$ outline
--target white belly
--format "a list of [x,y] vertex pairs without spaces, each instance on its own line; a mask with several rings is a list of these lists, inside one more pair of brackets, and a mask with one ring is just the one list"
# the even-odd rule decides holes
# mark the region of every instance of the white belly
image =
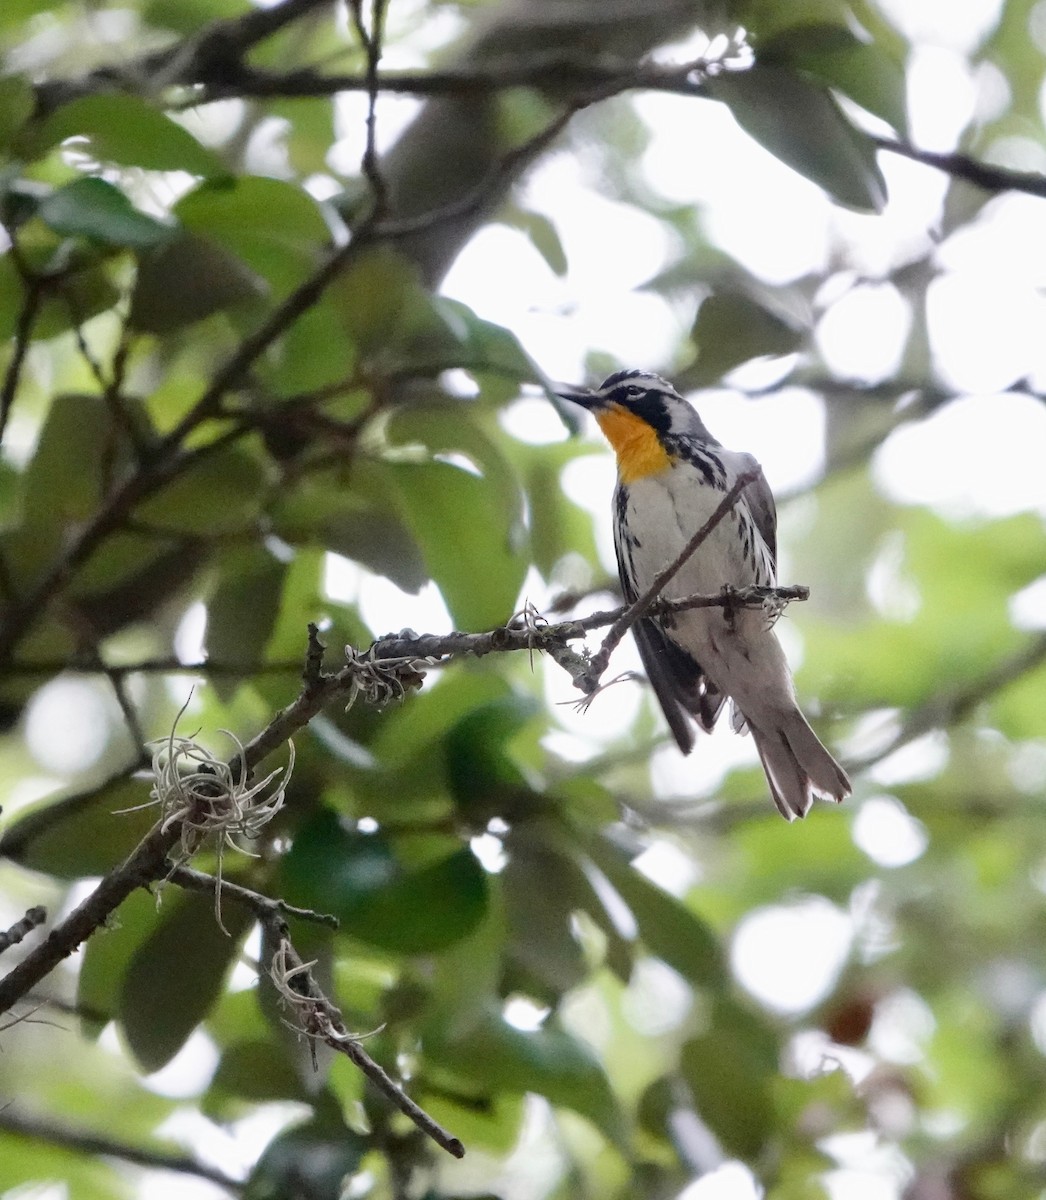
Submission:
[[[690,539],[713,514],[724,497],[717,489],[697,485],[694,473],[681,466],[634,482],[629,488],[624,515],[630,543],[619,545],[619,551],[629,562],[640,593],[650,584],[656,575],[680,554]],[[666,598],[675,599],[694,594],[716,594],[726,585],[738,588],[757,584],[768,586],[775,582],[771,558],[752,520],[746,501],[741,497],[663,590]]]

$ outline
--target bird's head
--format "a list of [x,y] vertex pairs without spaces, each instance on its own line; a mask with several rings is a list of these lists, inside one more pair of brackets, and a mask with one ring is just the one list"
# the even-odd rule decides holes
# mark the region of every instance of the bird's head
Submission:
[[665,379],[655,373],[642,370],[622,370],[611,375],[596,389],[557,387],[556,394],[591,411],[617,454],[619,477],[627,485],[644,476],[658,473],[672,466],[671,440],[681,435],[710,438],[696,412]]

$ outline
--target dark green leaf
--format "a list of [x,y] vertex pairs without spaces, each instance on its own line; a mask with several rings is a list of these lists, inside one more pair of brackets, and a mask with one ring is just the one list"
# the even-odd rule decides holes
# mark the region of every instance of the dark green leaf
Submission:
[[545,215],[537,212],[506,206],[501,211],[501,219],[505,224],[518,229],[525,233],[552,272],[558,276],[565,276],[568,270],[568,262],[564,248],[554,223]]
[[804,330],[757,301],[740,293],[716,293],[702,301],[692,333],[698,354],[697,363],[687,371],[687,383],[697,386],[713,384],[734,368],[757,357],[786,355],[800,348],[806,335]]
[[217,922],[213,897],[195,893],[165,894],[160,922],[133,955],[122,983],[118,1006],[119,1018],[130,1048],[142,1068],[148,1072],[160,1069],[177,1054],[220,995],[227,973],[239,953],[239,940],[254,919],[244,906],[226,901],[222,907],[222,919],[228,933],[222,931]]
[[59,394],[53,400],[34,455],[23,477],[22,509],[26,526],[37,531],[87,519],[97,511],[103,492],[103,451],[110,436],[110,417],[103,397],[87,394]]
[[19,132],[32,115],[35,105],[32,87],[27,79],[19,75],[0,76],[0,149],[6,151]]
[[92,934],[84,947],[83,960],[77,982],[77,1004],[82,1009],[81,1024],[86,1034],[97,1035],[108,1021],[116,1017],[120,992],[130,960],[158,924],[160,918],[156,896],[146,889],[139,889],[127,897],[107,923]]
[[522,772],[508,754],[508,743],[536,713],[537,705],[532,699],[512,694],[491,704],[476,707],[448,731],[444,743],[448,782],[456,802],[465,813],[481,812],[492,807],[497,813],[499,798],[530,791]]
[[716,1136],[726,1153],[751,1161],[762,1151],[773,1132],[774,1118],[771,1088],[777,1070],[778,1047],[773,1033],[755,1014],[724,998],[713,1007],[707,1031],[688,1041],[682,1050],[681,1068],[693,1095],[698,1113]]
[[224,1052],[210,1084],[210,1090],[223,1093],[240,1101],[253,1101],[257,1102],[304,1099],[305,1095],[295,1069],[286,1059],[282,1047],[264,1039],[236,1042]]
[[600,926],[606,928],[605,910],[570,847],[557,845],[553,830],[544,825],[529,824],[513,831],[505,844],[510,859],[501,874],[507,926],[506,953],[514,969],[522,974],[521,983],[529,994],[540,996],[551,1003],[584,980],[590,965],[574,929],[573,918],[576,911],[588,912]]
[[469,1080],[510,1093],[533,1092],[545,1097],[554,1105],[570,1108],[588,1118],[612,1141],[620,1141],[624,1135],[622,1117],[608,1081],[594,1052],[587,1044],[563,1030],[551,1027],[527,1033],[508,1024],[498,1013],[490,1011],[452,1040],[446,1037],[446,1028],[431,1033],[425,1040],[425,1049],[436,1063]]
[[[266,645],[277,619],[287,566],[260,544],[236,549],[223,557],[222,570],[217,590],[207,604],[206,648],[208,658],[216,662],[249,668],[264,660]],[[236,690],[237,683],[215,679],[214,686],[226,699]]]
[[757,65],[747,70],[721,73],[705,82],[710,95],[726,103],[741,126],[770,152],[821,187],[840,203],[859,210],[880,212],[886,201],[885,183],[876,161],[874,146],[869,137],[853,127],[828,91],[785,67]]
[[427,316],[431,321],[430,298],[421,285],[417,268],[404,257],[384,247],[364,253],[332,286],[331,291],[341,302],[346,326],[364,358],[378,357],[383,362],[400,362],[401,343],[407,331]]
[[727,986],[727,975],[721,947],[717,938],[704,921],[677,899],[660,888],[620,856],[620,852],[605,839],[595,837],[589,841],[588,849],[594,861],[631,910],[636,920],[641,938],[649,951],[667,963],[694,984],[718,990]]
[[299,831],[283,864],[287,898],[295,903],[333,914],[340,919],[342,931],[382,948],[408,954],[432,952],[453,944],[478,926],[487,908],[487,884],[485,872],[467,847],[445,853],[452,841],[429,839],[441,856],[409,871],[396,856],[392,843],[381,833],[365,834],[347,828],[327,809],[309,820]]
[[144,332],[170,333],[242,302],[256,300],[267,293],[267,284],[239,259],[209,237],[189,232],[182,232],[141,255],[131,302],[129,325]]
[[455,367],[499,375],[522,381],[539,381],[543,378],[541,372],[523,349],[519,341],[511,331],[481,318],[465,304],[445,297],[435,297],[432,301],[433,309],[454,341],[434,355],[427,354],[424,343],[414,351],[422,364],[438,367]]
[[[138,781],[124,779],[63,798],[45,801],[20,815],[9,827],[0,841],[0,854],[30,869],[48,873],[64,879],[75,879],[105,874],[127,856],[156,821],[157,809],[150,807],[139,809],[149,798],[149,787]],[[132,807],[137,811],[122,812]]]
[[256,457],[238,447],[226,447],[204,456],[136,510],[137,519],[153,528],[203,535],[230,533],[242,529],[253,521],[261,507],[264,470]]
[[778,64],[804,71],[842,92],[868,111],[883,119],[902,135],[907,134],[906,86],[903,66],[878,42],[859,39],[849,28],[835,23],[815,22],[793,25],[758,45],[759,61],[765,64]]
[[486,629],[505,622],[514,611],[527,566],[526,556],[517,549],[519,512],[505,510],[495,483],[444,462],[418,464],[387,463],[384,470],[424,556],[428,572],[438,584],[457,627],[468,630]]
[[278,348],[278,360],[272,370],[270,378],[275,391],[282,396],[322,389],[339,383],[351,377],[358,356],[356,347],[349,335],[343,316],[334,299],[328,295],[296,321],[283,338]]
[[316,1119],[284,1130],[268,1145],[251,1174],[244,1192],[244,1200],[342,1200],[348,1180],[358,1169],[368,1144],[364,1139],[343,1125],[335,1125],[332,1121]]
[[111,245],[142,249],[156,245],[170,238],[173,232],[171,227],[136,209],[128,198],[116,187],[99,178],[84,178],[75,181],[50,194],[38,205],[37,214],[52,230],[63,236],[83,237]]
[[183,171],[200,176],[224,175],[226,171],[214,154],[205,148],[182,126],[144,100],[129,93],[112,91],[98,93],[74,100],[53,112],[38,126],[27,133],[32,145],[26,150],[34,157],[71,137],[85,138],[90,153],[100,161],[163,171]]
[[270,512],[275,533],[292,544],[318,545],[357,561],[376,573],[386,576],[406,591],[417,592],[429,579],[417,544],[397,512],[390,508],[382,491],[382,471],[368,462],[355,463],[350,476],[338,471],[311,475],[292,489],[280,494]]
[[447,672],[436,678],[432,689],[427,688],[407,706],[388,710],[371,746],[387,770],[424,763],[431,763],[440,755],[444,740],[451,728],[475,709],[506,698],[511,694],[507,683],[495,674],[468,672]]
[[232,184],[203,184],[187,195],[174,207],[174,214],[186,228],[208,238],[236,256],[280,294],[289,291],[314,270],[330,241],[330,234],[317,202],[301,188],[280,180],[255,176],[242,176]]

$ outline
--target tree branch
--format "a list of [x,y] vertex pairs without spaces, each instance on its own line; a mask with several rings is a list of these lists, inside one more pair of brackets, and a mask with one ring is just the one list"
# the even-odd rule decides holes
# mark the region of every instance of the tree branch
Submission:
[[239,884],[194,870],[184,865],[179,865],[169,872],[167,879],[185,889],[212,895],[219,890],[222,896],[239,902],[248,908],[262,921],[281,920],[288,916],[337,929],[340,924],[337,917],[292,905],[280,898],[271,898]]
[[1046,633],[1031,639],[1018,651],[991,667],[975,680],[949,690],[910,710],[896,734],[885,746],[862,758],[847,764],[850,770],[861,771],[875,765],[899,749],[934,729],[945,729],[968,717],[975,708],[1046,662]]
[[34,906],[27,910],[23,918],[18,921],[4,932],[0,932],[0,953],[21,942],[30,932],[44,923],[47,917],[46,909],[41,906]]
[[997,193],[1015,191],[1046,199],[1046,178],[1042,174],[1019,171],[981,162],[962,154],[933,152],[919,149],[907,143],[884,137],[873,137],[872,141],[880,149],[937,169],[986,191]]
[[463,1144],[416,1103],[363,1048],[359,1037],[346,1030],[340,1011],[319,988],[308,964],[303,962],[286,935],[286,926],[272,920],[266,930],[273,950],[269,975],[280,996],[293,1007],[302,1029],[308,1036],[322,1041],[332,1049],[348,1057],[370,1082],[434,1142],[454,1157],[460,1159],[466,1154]]
[[145,87],[152,91],[171,86],[217,81],[235,76],[249,50],[291,24],[320,9],[332,6],[333,0],[282,0],[270,6],[253,8],[238,17],[210,22],[195,37],[141,56],[128,63],[104,66],[75,80],[56,80],[43,82],[36,87],[37,116],[45,116],[59,106],[79,97],[117,88],[138,91]]
[[103,1135],[76,1128],[53,1119],[23,1114],[9,1105],[0,1109],[0,1131],[66,1148],[89,1155],[99,1155],[116,1158],[145,1168],[166,1170],[201,1178],[237,1194],[243,1191],[243,1183],[208,1165],[186,1155],[173,1154],[122,1143]]
[[[347,648],[348,664],[332,675],[321,670],[323,648],[316,625],[310,625],[304,681],[300,693],[226,764],[234,778],[241,775],[244,784],[256,767],[334,700],[353,702],[359,695],[379,706],[422,686],[424,668],[459,655],[523,650],[547,651],[584,691],[593,677],[590,661],[570,649],[568,643],[584,636],[589,630],[609,625],[637,609],[635,604],[574,621],[546,624],[532,618],[480,634],[456,632],[444,635],[418,635],[409,631],[379,639],[364,653]],[[0,982],[0,1013],[7,1012],[98,928],[133,890],[166,877],[171,866],[167,856],[182,839],[184,820],[169,819],[151,830],[124,862],[104,877],[95,890]],[[807,588],[753,588],[712,596],[697,596],[649,605],[649,613],[684,611],[696,607],[760,607],[769,600],[780,602],[807,598]],[[736,497],[730,491],[721,505],[724,515]],[[706,537],[716,522],[710,519],[699,533]]]
[[14,336],[11,346],[11,355],[0,389],[0,443],[3,438],[19,384],[32,333],[43,297],[43,285],[36,277],[26,278],[27,290],[17,319]]
[[346,1055],[379,1090],[424,1133],[454,1157],[461,1158],[465,1152],[462,1143],[425,1112],[363,1049],[358,1038],[347,1031],[340,1011],[320,989],[311,971],[311,964],[304,964],[290,940],[286,919],[288,915],[337,927],[336,918],[298,908],[237,885],[180,865],[169,874],[172,881],[191,890],[212,894],[217,891],[244,904],[255,914],[264,930],[267,944],[273,951],[269,968],[269,978],[282,1000],[291,1005],[306,1035],[323,1041],[337,1052]]

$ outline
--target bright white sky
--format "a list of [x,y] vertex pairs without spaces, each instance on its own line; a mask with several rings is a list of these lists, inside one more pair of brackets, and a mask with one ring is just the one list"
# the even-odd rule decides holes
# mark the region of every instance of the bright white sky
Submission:
[[[1031,398],[995,394],[1022,377],[1046,388],[1046,204],[1022,196],[993,200],[975,226],[937,248],[945,274],[934,284],[929,313],[931,340],[943,374],[963,397],[929,420],[892,436],[875,457],[876,480],[899,502],[933,504],[950,514],[1002,515],[1031,508],[1045,514],[1046,408]],[[741,134],[724,107],[700,101],[650,94],[635,101],[654,138],[639,168],[667,200],[703,204],[707,228],[716,241],[767,282],[782,284],[842,256],[866,284],[839,297],[820,322],[817,342],[831,369],[863,382],[884,379],[896,368],[911,315],[894,288],[876,280],[932,235],[946,183],[940,173],[882,155],[892,200],[883,216],[862,216],[835,210],[820,192]],[[513,331],[550,378],[581,382],[583,357],[592,347],[611,352],[626,365],[663,367],[694,314],[636,290],[668,262],[672,247],[654,219],[592,193],[571,155],[553,156],[528,179],[524,201],[553,220],[566,249],[570,273],[557,279],[521,234],[500,225],[486,229],[464,250],[443,290]],[[901,29],[921,41],[910,65],[910,108],[916,145],[949,150],[970,113],[995,103],[999,80],[970,72],[964,56],[996,18],[999,0],[879,0]],[[814,899],[750,914],[733,939],[733,963],[745,986],[782,1012],[803,1012],[831,987],[852,946],[861,914]],[[788,492],[815,477],[822,462],[823,415],[818,397],[799,391],[755,403],[727,388],[700,398],[702,416],[724,443],[757,454],[776,492]],[[333,563],[331,590],[359,596],[366,615],[382,628],[446,629],[450,621],[433,588],[411,598],[382,580],[364,583],[348,564]],[[885,869],[921,855],[926,833],[891,796],[866,798],[855,827],[856,842]],[[827,1183],[835,1200],[898,1200],[906,1166],[863,1141],[838,1146],[839,1169]],[[598,720],[558,708],[563,729],[551,744],[565,756],[586,756],[628,725],[642,696],[638,686],[626,684],[599,698]],[[732,762],[751,759],[749,740],[716,736],[715,749],[685,760],[669,747],[654,756],[655,784],[664,795],[684,795],[710,783]],[[608,454],[595,454],[572,467],[563,484],[600,521],[603,567],[613,570],[609,501],[614,469]],[[227,1168],[243,1166],[272,1130],[251,1127],[233,1142],[196,1120],[176,1130]],[[756,1200],[757,1184],[740,1164],[727,1164],[683,1190],[677,1200]],[[157,1081],[158,1088],[189,1095],[214,1061],[206,1044],[190,1045]],[[562,427],[542,400],[525,400],[505,418],[513,432],[539,442],[562,437]],[[359,161],[359,99],[348,98],[342,110],[345,137],[335,156],[346,165]],[[33,709],[28,737],[42,767],[57,776],[87,764],[47,761],[49,739],[35,737],[33,728],[54,715]],[[383,142],[389,143],[417,106],[391,99],[381,112]],[[206,1185],[179,1179],[175,1194],[183,1198],[217,1195]],[[547,675],[551,700],[572,698],[559,672]],[[1005,472],[985,473],[978,465],[995,452],[1008,464]],[[1042,622],[1046,597],[1025,605],[1028,624]],[[624,670],[638,665],[634,650],[623,648],[615,665]],[[442,43],[455,20],[449,13],[433,36]],[[76,707],[93,721],[99,706],[79,698]],[[531,599],[542,600],[537,578],[527,582]],[[400,54],[388,66],[418,65]],[[657,991],[656,971],[642,986]],[[98,745],[87,729],[82,746]]]

